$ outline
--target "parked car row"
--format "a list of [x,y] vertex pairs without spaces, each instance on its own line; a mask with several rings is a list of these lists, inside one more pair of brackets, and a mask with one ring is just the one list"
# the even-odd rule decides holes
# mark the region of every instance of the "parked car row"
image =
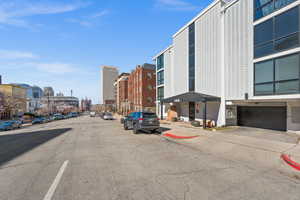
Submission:
[[151,112],[133,112],[121,119],[121,123],[123,123],[124,129],[127,130],[132,129],[134,134],[138,134],[141,131],[151,131],[152,133],[157,132],[159,131],[160,127],[160,123],[159,119],[155,113]]
[[112,113],[108,112],[103,112],[99,114],[96,114],[96,112],[90,112],[90,117],[94,117],[99,116],[103,119],[106,120],[114,120],[115,119]]
[[[70,114],[64,115],[58,113],[53,115],[54,116],[46,117],[36,117],[30,122],[34,125],[35,124],[41,124],[46,123],[57,120],[70,119],[68,118],[78,117],[79,115],[79,114],[75,112],[71,112]],[[0,131],[6,131],[15,129],[20,128],[22,127],[23,121],[18,119],[13,120],[5,121],[0,122]]]
[[0,122],[0,131],[6,131],[15,129],[23,127],[22,126],[22,121],[18,119],[14,119],[16,120],[12,120]]

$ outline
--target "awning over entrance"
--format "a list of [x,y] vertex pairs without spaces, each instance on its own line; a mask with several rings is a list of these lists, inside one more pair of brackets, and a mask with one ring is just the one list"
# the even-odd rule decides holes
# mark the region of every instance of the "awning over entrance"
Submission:
[[193,92],[189,92],[185,93],[168,98],[162,99],[161,102],[162,103],[182,102],[211,102],[209,101],[219,102],[221,99],[218,97],[204,94]]
[[[179,102],[177,103],[184,102],[202,102],[204,103],[203,112],[203,128],[206,128],[207,114],[207,102],[220,102],[221,100],[221,98],[214,96],[204,94],[200,93],[192,92],[189,92],[185,93],[168,98],[162,99],[160,102],[160,107],[161,119],[163,119],[163,104],[166,103],[174,103]],[[193,114],[194,110],[195,104],[190,104],[189,109],[194,109],[189,111],[190,115]]]

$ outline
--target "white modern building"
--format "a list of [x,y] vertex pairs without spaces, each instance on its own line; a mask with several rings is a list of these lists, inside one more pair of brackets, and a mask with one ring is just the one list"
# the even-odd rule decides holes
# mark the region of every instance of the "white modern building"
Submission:
[[299,29],[300,25],[300,0],[216,0],[173,35],[173,44],[158,54],[154,58],[157,64],[157,113],[164,116],[171,105],[177,112],[179,117],[185,120],[203,120],[207,119],[215,121],[218,126],[229,125],[237,125],[288,131],[300,131],[300,34]]
[[116,98],[114,83],[118,77],[119,73],[118,68],[110,66],[101,66],[100,79],[100,104],[115,104]]

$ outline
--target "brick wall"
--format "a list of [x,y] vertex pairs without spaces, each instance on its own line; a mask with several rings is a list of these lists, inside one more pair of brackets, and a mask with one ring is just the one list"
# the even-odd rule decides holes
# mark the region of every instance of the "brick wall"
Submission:
[[131,105],[131,110],[134,111],[140,111],[145,109],[146,108],[151,107],[155,107],[156,89],[156,78],[155,69],[151,69],[145,68],[141,66],[137,66],[135,70],[130,74],[128,82],[128,100],[130,101]]

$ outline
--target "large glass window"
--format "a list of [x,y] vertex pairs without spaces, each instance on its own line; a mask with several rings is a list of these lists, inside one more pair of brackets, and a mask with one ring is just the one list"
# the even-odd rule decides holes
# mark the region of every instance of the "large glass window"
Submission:
[[189,27],[189,91],[194,91],[195,89],[195,25],[193,22]]
[[297,32],[299,32],[299,7],[295,7],[295,8],[288,10],[290,11],[285,12],[280,15],[276,16],[274,22],[274,27],[275,39],[277,39],[291,34]]
[[299,82],[300,74],[300,53],[274,59],[254,64],[254,74],[255,78],[254,83],[254,95],[264,95],[285,94],[289,94],[300,93],[300,80]]
[[268,42],[273,40],[273,18],[255,26],[254,29],[255,34],[254,37],[254,44],[256,45]]
[[259,45],[255,46],[254,50],[254,54],[255,58],[257,58],[272,54],[274,52],[273,43],[274,42],[268,42],[268,43],[261,45]]
[[294,2],[298,0],[254,0],[254,20],[257,20],[272,13],[273,12],[286,6],[289,4]]
[[157,70],[159,70],[163,68],[164,68],[164,54],[160,55],[157,59]]
[[157,90],[157,100],[160,100],[164,98],[164,87],[159,87]]
[[275,60],[275,81],[290,80],[295,79],[299,79],[299,55],[297,54],[294,55],[280,58]]
[[162,70],[163,71],[159,71],[157,74],[157,85],[165,84],[164,83],[164,71]]
[[255,87],[255,95],[270,95],[274,93],[274,90],[273,83],[269,83],[265,84],[257,84]]
[[296,7],[289,10],[284,13],[255,26],[254,29],[254,57],[257,58],[272,54],[281,51],[286,50],[292,48],[299,47],[300,43],[299,28],[299,7]]
[[274,76],[273,78],[274,71],[273,62],[271,59],[270,61],[260,62],[262,63],[255,64],[255,82],[256,84],[260,83],[273,82]]

